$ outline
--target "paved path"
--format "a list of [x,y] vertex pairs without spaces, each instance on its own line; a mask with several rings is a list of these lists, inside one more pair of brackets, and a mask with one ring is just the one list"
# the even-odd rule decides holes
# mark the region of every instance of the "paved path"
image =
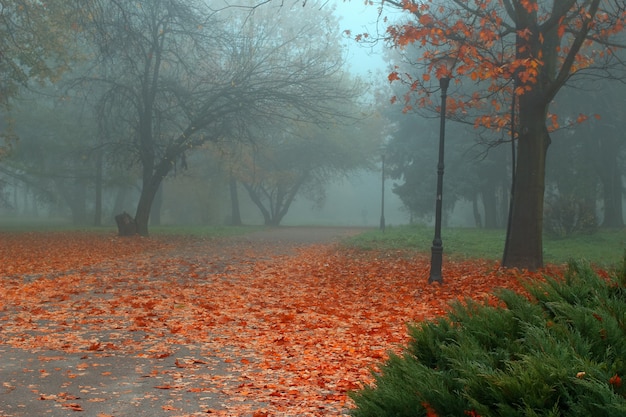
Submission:
[[[57,350],[25,350],[7,346],[0,333],[0,403],[0,417],[61,417],[82,415],[92,417],[141,417],[218,415],[229,398],[214,385],[218,376],[221,384],[237,381],[237,375],[228,375],[228,365],[220,358],[207,358],[200,345],[170,346],[170,352],[162,358],[143,357],[124,352],[100,351],[96,349],[75,353],[69,353]],[[250,253],[264,259],[277,254],[290,255],[294,248],[312,244],[331,243],[364,230],[356,228],[279,227],[221,240],[218,246],[215,241],[193,241],[187,246],[178,248],[168,256],[202,257],[204,261],[231,268],[240,262],[250,264]],[[108,329],[93,335],[102,341],[116,336],[139,340],[144,336],[140,330],[130,335],[116,335],[114,330]],[[194,389],[184,389],[190,378],[194,381]],[[198,380],[206,381],[198,390]],[[95,265],[93,274],[101,270]],[[54,336],[61,338],[66,336],[61,333]],[[0,306],[0,317],[4,312]]]

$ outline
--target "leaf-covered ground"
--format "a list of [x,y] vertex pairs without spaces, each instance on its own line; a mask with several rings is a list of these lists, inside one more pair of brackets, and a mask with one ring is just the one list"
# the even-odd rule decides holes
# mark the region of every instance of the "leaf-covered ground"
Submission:
[[500,269],[496,263],[477,260],[453,263],[444,261],[444,285],[427,285],[429,257],[403,253],[357,252],[332,244],[302,245],[292,253],[283,248],[288,243],[271,243],[235,238],[208,240],[174,237],[124,239],[112,235],[80,233],[12,234],[0,234],[0,363],[0,416],[27,416],[34,412],[57,416],[73,415],[108,416],[329,416],[346,414],[350,404],[346,393],[371,380],[370,371],[391,350],[398,350],[407,339],[406,324],[442,315],[451,299],[469,297],[486,300],[497,286],[519,289],[519,272]]

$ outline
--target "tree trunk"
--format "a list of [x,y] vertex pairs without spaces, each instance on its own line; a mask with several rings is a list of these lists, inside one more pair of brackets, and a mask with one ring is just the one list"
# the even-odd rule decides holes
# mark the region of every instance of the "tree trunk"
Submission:
[[141,193],[139,201],[137,207],[135,216],[135,220],[137,227],[137,233],[143,236],[148,236],[149,232],[148,228],[151,205],[153,199],[155,194],[156,194],[156,190],[152,191],[144,186]]
[[[265,188],[261,185],[255,186],[243,183],[251,199],[263,214],[264,220],[266,226],[279,226],[281,222],[286,215],[298,192],[309,176],[309,172],[302,172],[299,177],[291,184],[286,187],[282,187],[279,185],[274,188]],[[267,207],[263,203],[263,197],[267,202]]]
[[96,167],[95,190],[95,199],[94,222],[94,226],[98,227],[102,225],[102,205],[103,171],[103,153],[100,149],[97,154]]
[[490,181],[482,188],[481,193],[484,211],[484,227],[487,229],[495,229],[498,227],[496,189],[494,184]]
[[611,129],[609,134],[604,136],[600,139],[590,142],[595,145],[592,151],[596,156],[595,170],[602,185],[603,215],[602,227],[607,228],[620,228],[624,226],[623,217],[622,196],[623,192],[622,183],[621,172],[618,160],[621,150],[621,146],[622,142],[620,133]]
[[163,185],[162,181],[158,188],[151,208],[150,221],[150,226],[161,226],[161,212],[163,200]]
[[480,228],[484,227],[483,226],[482,220],[479,208],[478,207],[478,194],[475,194],[472,200],[472,206],[475,223],[475,227]]
[[623,218],[622,195],[622,186],[621,175],[618,169],[616,161],[611,161],[615,163],[607,167],[607,171],[600,176],[603,186],[604,219],[603,220],[602,227],[607,228],[620,228],[624,226]]
[[144,176],[141,192],[135,215],[135,220],[137,227],[137,233],[142,236],[148,236],[149,234],[148,228],[151,209],[156,195],[161,185],[163,179],[169,171],[169,168],[166,163],[160,163],[153,175]]
[[[55,181],[58,192],[62,196],[64,201],[70,209],[73,225],[83,225],[87,224],[86,191],[86,187],[82,180],[77,179],[70,183],[64,181],[58,180]],[[33,204],[36,208],[36,203]]]
[[271,215],[267,208],[264,206],[260,196],[260,192],[252,185],[247,184],[244,182],[243,184],[247,191],[250,198],[253,202],[260,210],[263,216],[265,225],[271,225]]
[[230,226],[238,226],[242,225],[239,201],[237,189],[237,181],[235,177],[231,174],[229,180],[229,185],[231,204],[231,215]]
[[73,220],[73,224],[78,225],[85,225],[89,223],[87,211],[87,187],[84,180],[78,179],[80,180],[75,181],[74,188],[74,195],[72,207]]
[[543,266],[543,248],[542,243],[543,209],[545,182],[545,162],[550,139],[546,126],[546,108],[540,100],[533,100],[532,94],[525,94],[520,99],[520,129],[515,180],[510,223],[503,257],[502,266],[534,270]]

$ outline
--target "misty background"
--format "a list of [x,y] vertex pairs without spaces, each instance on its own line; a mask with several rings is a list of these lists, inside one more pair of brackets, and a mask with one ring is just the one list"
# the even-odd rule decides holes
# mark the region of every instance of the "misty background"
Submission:
[[[276,6],[215,7],[216,2],[202,13],[177,0],[159,0],[148,6],[121,11],[104,2],[105,14],[74,23],[65,44],[77,54],[51,82],[31,83],[16,93],[2,120],[5,142],[0,161],[0,218],[4,221],[52,221],[77,225],[115,225],[114,217],[124,211],[135,217],[147,200],[151,225],[219,225],[235,223],[234,216],[243,224],[379,226],[382,209],[383,158],[387,161],[384,182],[384,212],[386,224],[433,223],[439,126],[436,92],[430,105],[418,110],[390,100],[405,93],[406,86],[391,85],[387,76],[392,70],[409,72],[420,54],[419,45],[395,51],[385,45],[383,16],[401,19],[400,12],[379,14],[377,5],[338,1]],[[623,226],[624,123],[622,111],[626,88],[602,80],[584,81],[563,91],[554,103],[561,124],[552,134],[546,193],[546,228],[556,235],[566,235],[576,230]],[[508,211],[511,163],[506,128],[487,133],[462,120],[450,120],[447,127],[444,187],[444,226],[504,228]],[[180,28],[155,71],[157,105],[150,109],[152,149],[146,155],[140,143],[142,114],[131,91],[142,90],[142,65],[155,65],[153,55],[134,52],[161,46],[141,43],[143,34],[150,33],[149,13],[162,13]],[[218,89],[237,91],[226,102]],[[126,14],[134,16],[130,24],[116,26]],[[171,33],[158,28],[154,39],[163,39]]]

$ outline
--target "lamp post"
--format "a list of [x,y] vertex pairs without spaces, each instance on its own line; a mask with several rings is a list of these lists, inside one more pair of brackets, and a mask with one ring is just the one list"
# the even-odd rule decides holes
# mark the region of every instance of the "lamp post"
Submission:
[[441,236],[442,200],[443,185],[444,163],[445,122],[446,108],[447,90],[449,86],[450,80],[448,73],[447,73],[439,79],[441,91],[440,126],[439,149],[437,172],[436,207],[435,212],[435,233],[431,249],[431,265],[430,274],[428,282],[431,283],[436,282],[443,283],[442,272],[442,264],[443,248]]
[[382,153],[381,157],[382,165],[382,181],[381,208],[380,229],[384,234],[385,230],[385,217],[384,213],[385,205],[385,153]]

